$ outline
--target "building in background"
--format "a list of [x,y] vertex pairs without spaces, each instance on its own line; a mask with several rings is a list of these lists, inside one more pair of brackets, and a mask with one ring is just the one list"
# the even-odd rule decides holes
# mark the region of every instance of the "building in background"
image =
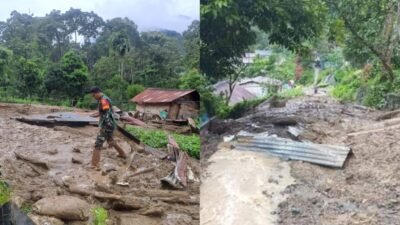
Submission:
[[136,111],[141,114],[142,114],[141,118],[145,119],[151,119],[161,117],[166,117],[166,119],[175,120],[186,120],[189,118],[195,118],[199,116],[200,102],[200,97],[199,93],[195,90],[182,90],[168,89],[152,88],[148,88],[131,99],[131,103],[132,102],[136,103]]

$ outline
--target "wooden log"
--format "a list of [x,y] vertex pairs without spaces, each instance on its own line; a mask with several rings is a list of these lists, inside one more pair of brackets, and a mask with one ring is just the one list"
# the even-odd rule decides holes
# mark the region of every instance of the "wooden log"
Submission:
[[176,204],[193,205],[201,204],[198,198],[190,198],[172,197],[161,197],[159,198],[152,198],[155,200],[159,200],[167,203]]
[[137,170],[139,171],[137,171],[132,174],[128,175],[128,177],[132,177],[140,175],[146,173],[152,172],[156,169],[152,167],[153,168],[141,168]]

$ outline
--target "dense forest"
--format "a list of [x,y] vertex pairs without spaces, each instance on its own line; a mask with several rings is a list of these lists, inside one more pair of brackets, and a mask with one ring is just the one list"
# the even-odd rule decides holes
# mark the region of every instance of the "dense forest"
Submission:
[[98,85],[111,97],[116,104],[122,107],[131,107],[127,104],[133,96],[147,87],[184,88],[191,88],[191,80],[198,78],[200,45],[199,36],[199,21],[193,21],[183,34],[170,30],[162,30],[143,32],[139,32],[136,24],[128,18],[116,18],[105,20],[95,13],[72,8],[65,12],[54,10],[43,17],[38,17],[13,11],[8,19],[0,24],[0,98],[4,101],[35,101],[53,104],[61,104],[69,106],[90,107],[92,102],[89,96],[84,94],[87,88],[93,85]]
[[[347,101],[356,101],[361,104],[381,108],[388,106],[388,92],[397,95],[400,91],[400,60],[399,56],[400,40],[400,2],[392,0],[375,1],[325,0],[266,0],[244,1],[222,0],[201,0],[201,60],[200,67],[207,80],[213,83],[222,80],[227,80],[233,83],[242,77],[265,75],[279,79],[285,82],[289,80],[296,80],[296,85],[307,86],[312,85],[313,77],[314,62],[317,55],[321,58],[322,68],[320,82],[329,75],[334,76],[335,84],[329,88],[329,94],[339,99]],[[245,52],[250,52],[256,49],[272,51],[272,55],[267,58],[260,58],[250,65],[244,65],[241,60]],[[220,104],[215,104],[215,113],[224,113],[232,109]]]

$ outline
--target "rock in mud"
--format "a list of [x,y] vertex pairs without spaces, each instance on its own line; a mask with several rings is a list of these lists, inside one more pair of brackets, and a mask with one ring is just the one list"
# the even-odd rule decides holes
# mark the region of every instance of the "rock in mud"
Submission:
[[90,210],[90,205],[86,202],[76,197],[63,195],[64,196],[59,196],[44,198],[35,203],[32,208],[35,213],[42,215],[48,216],[55,217],[59,219],[70,221],[79,220],[84,221],[89,218]]
[[72,163],[77,164],[82,164],[83,162],[83,160],[76,157],[72,157]]
[[49,149],[51,150],[46,150],[43,152],[49,155],[55,155],[59,152],[58,151],[57,149]]
[[147,209],[140,213],[142,215],[156,217],[162,217],[164,214],[164,208],[160,206],[155,206],[153,207],[152,207],[148,209]]
[[162,225],[191,225],[192,221],[192,218],[189,216],[185,214],[168,214],[163,221]]
[[108,163],[107,163],[103,165],[103,171],[106,173],[108,173],[112,171],[116,171],[117,169],[115,165]]
[[81,150],[79,148],[75,147],[74,147],[72,151],[76,153],[81,153]]
[[30,214],[29,216],[33,223],[37,225],[64,225],[64,222],[62,220],[52,217],[36,215],[37,214]]
[[121,211],[130,210],[137,210],[139,209],[148,207],[149,201],[145,201],[145,199],[133,197],[123,197],[119,200],[117,200],[113,202],[112,207],[113,209],[118,210],[123,210]]
[[123,215],[118,218],[118,222],[117,225],[131,225],[135,224],[146,225],[160,225],[160,221],[159,219],[151,218],[145,216],[135,215],[129,214],[131,215]]

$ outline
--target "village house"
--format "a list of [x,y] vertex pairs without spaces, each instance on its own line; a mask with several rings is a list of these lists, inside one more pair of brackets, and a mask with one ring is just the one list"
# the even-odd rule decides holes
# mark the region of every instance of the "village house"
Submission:
[[200,105],[200,97],[199,93],[195,90],[184,90],[168,89],[152,88],[148,88],[131,99],[132,102],[136,103],[136,111],[144,115],[144,119],[149,119],[159,117],[163,117],[164,113],[167,119],[174,120],[185,120],[188,118],[194,118],[198,117],[199,113]]

